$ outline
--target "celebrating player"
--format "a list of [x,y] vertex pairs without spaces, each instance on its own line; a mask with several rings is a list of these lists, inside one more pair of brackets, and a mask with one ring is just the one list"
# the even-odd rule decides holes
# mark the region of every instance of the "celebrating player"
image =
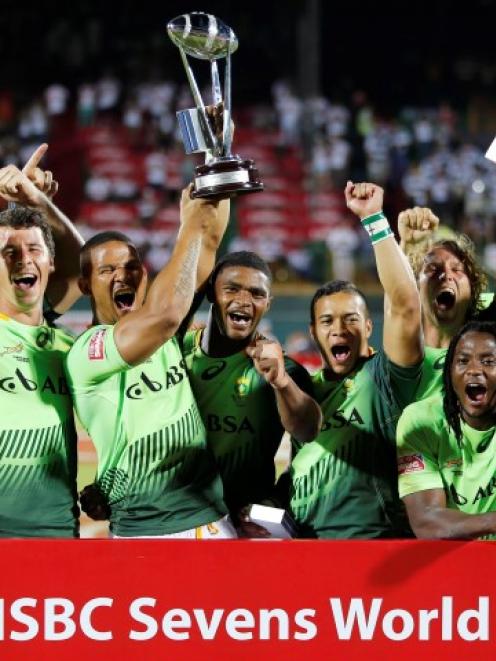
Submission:
[[194,393],[207,429],[209,444],[215,456],[223,480],[225,500],[233,519],[247,536],[265,536],[264,530],[247,519],[246,508],[248,504],[264,502],[274,498],[275,455],[285,429],[301,442],[311,441],[320,429],[321,415],[319,407],[311,397],[312,387],[308,374],[303,367],[283,355],[281,346],[275,341],[257,337],[258,325],[270,306],[271,273],[266,263],[253,252],[239,252],[226,255],[217,263],[210,279],[208,295],[212,304],[206,328],[187,332],[184,341],[184,354]]
[[324,366],[313,378],[315,397],[322,407],[324,418],[323,429],[314,441],[304,444],[293,439],[296,453],[292,463],[292,490],[291,507],[304,535],[325,538],[370,538],[404,536],[408,530],[397,492],[395,438],[396,423],[402,409],[413,400],[419,383],[422,355],[420,301],[412,270],[396,242],[382,210],[383,192],[380,187],[369,183],[355,184],[348,182],[345,191],[347,206],[360,217],[370,236],[374,249],[379,277],[385,292],[383,348],[375,353],[368,344],[372,325],[365,297],[351,282],[333,281],[317,290],[311,304],[311,332],[321,352]]
[[78,415],[96,445],[98,456],[97,483],[110,505],[111,532],[114,536],[131,537],[144,536],[161,537],[174,536],[204,538],[235,537],[235,531],[227,519],[220,478],[213,458],[206,445],[206,433],[190,386],[176,333],[189,311],[196,288],[204,283],[212,269],[216,251],[225,229],[229,213],[229,201],[192,200],[189,188],[183,191],[181,202],[181,226],[171,259],[155,278],[145,298],[146,272],[132,243],[122,234],[109,232],[94,236],[81,252],[81,289],[92,298],[93,326],[79,337],[67,359],[67,371]]
[[399,489],[406,506],[411,525],[418,538],[471,538],[496,536],[496,455],[494,449],[496,426],[496,324],[488,322],[470,322],[452,339],[447,353],[443,376],[445,390],[444,399],[439,395],[414,403],[407,407],[398,424],[398,459]]
[[[44,316],[43,305],[46,292],[57,311],[63,311],[76,298],[75,287],[77,280],[74,267],[82,240],[70,223],[49,199],[57,187],[50,172],[44,172],[37,166],[47,147],[43,145],[35,151],[22,172],[12,165],[0,170],[0,195],[6,200],[31,207],[17,206],[0,213],[0,398],[2,409],[0,432],[0,537],[73,537],[78,535],[78,518],[76,486],[76,438],[72,414],[72,406],[63,372],[63,357],[72,344],[72,338],[62,331],[51,327]],[[63,256],[55,258],[55,249]]]

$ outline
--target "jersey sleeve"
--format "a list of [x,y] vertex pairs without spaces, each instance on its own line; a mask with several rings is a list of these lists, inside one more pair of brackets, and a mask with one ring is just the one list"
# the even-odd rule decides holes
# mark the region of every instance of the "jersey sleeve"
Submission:
[[121,356],[115,344],[113,326],[95,326],[77,339],[66,359],[66,370],[69,382],[75,387],[83,388],[100,382],[116,373],[132,367],[126,363]]
[[311,397],[314,397],[314,392],[312,380],[307,370],[300,364],[293,359],[285,356],[285,368],[287,373],[295,382],[300,389]]
[[399,493],[401,497],[424,490],[442,488],[444,487],[438,461],[438,433],[433,422],[430,406],[421,401],[406,408],[399,420],[397,430],[397,452]]

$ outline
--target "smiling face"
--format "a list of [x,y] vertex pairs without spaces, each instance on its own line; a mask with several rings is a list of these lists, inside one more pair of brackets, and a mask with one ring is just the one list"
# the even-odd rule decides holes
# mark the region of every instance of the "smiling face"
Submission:
[[372,331],[372,323],[368,315],[366,305],[363,299],[358,293],[347,291],[341,291],[320,298],[315,302],[314,311],[315,322],[311,327],[311,333],[319,348],[327,367],[338,377],[344,376],[353,370],[359,358],[369,355],[368,339]]
[[[9,316],[15,318],[20,314],[25,314],[38,309],[41,315],[43,300],[49,276],[54,269],[53,260],[44,239],[42,231],[38,226],[19,229],[8,226],[0,226],[0,310]],[[41,323],[41,319],[36,323]]]
[[453,388],[460,404],[463,419],[473,428],[481,430],[488,429],[496,424],[496,338],[490,333],[470,331],[463,335],[457,344],[451,368],[451,378]]
[[465,320],[471,301],[471,284],[463,263],[455,254],[439,246],[426,255],[423,266],[419,274],[418,283],[422,306],[425,315],[430,322],[438,326],[448,325],[461,326]]
[[232,340],[239,341],[249,338],[254,334],[261,319],[270,307],[270,282],[268,277],[262,272],[254,268],[243,266],[226,266],[218,273],[214,286],[214,315],[218,326],[222,334]]
[[140,308],[143,302],[146,286],[146,272],[134,248],[121,241],[113,240],[96,246],[91,249],[91,266],[89,275],[79,280],[82,292],[91,296],[96,319],[99,323],[110,324],[116,323],[121,317],[129,312]]

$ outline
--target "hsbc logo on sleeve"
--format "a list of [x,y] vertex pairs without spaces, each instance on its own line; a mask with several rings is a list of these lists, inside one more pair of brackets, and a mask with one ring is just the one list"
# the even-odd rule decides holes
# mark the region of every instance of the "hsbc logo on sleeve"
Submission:
[[421,454],[415,454],[413,455],[406,455],[398,458],[398,471],[399,475],[412,472],[421,471],[425,469],[425,465],[423,457]]
[[103,360],[105,356],[104,351],[104,340],[106,332],[106,329],[100,329],[95,332],[91,338],[89,343],[88,350],[88,355],[90,360]]

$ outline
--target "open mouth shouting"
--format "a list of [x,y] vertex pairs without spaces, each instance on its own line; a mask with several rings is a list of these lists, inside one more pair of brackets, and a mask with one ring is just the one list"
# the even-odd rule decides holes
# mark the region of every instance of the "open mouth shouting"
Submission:
[[484,384],[477,382],[467,383],[465,388],[465,392],[469,401],[472,406],[484,406],[487,402],[487,388]]
[[347,344],[338,344],[331,347],[331,353],[334,359],[339,365],[344,364],[347,362],[351,355],[351,347]]
[[136,297],[136,293],[134,289],[127,287],[114,290],[113,295],[113,300],[116,306],[119,311],[126,312],[132,310]]
[[35,274],[29,273],[24,274],[18,274],[12,277],[12,281],[17,289],[26,292],[30,291],[35,285],[39,277]]
[[439,311],[443,312],[447,312],[451,311],[454,307],[456,303],[456,295],[454,289],[445,289],[438,293],[435,299],[436,306]]
[[231,327],[236,330],[241,331],[247,330],[251,325],[253,317],[248,313],[244,311],[238,310],[233,310],[226,313]]

